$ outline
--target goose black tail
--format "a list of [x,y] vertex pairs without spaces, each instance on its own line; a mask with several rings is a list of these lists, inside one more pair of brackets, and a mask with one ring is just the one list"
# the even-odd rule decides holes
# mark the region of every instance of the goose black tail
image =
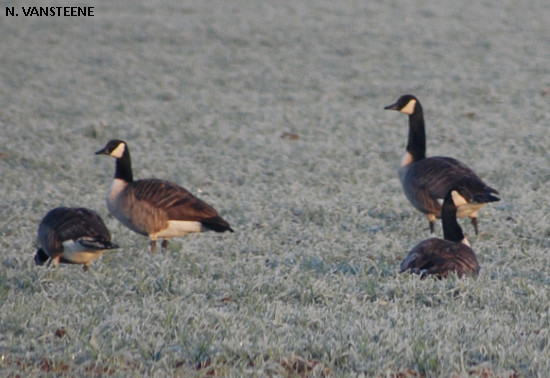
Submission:
[[474,201],[478,203],[482,203],[495,202],[500,201],[500,198],[496,196],[489,192],[483,192],[485,193],[478,194],[474,196]]
[[224,220],[220,217],[214,217],[212,218],[206,219],[201,221],[202,225],[216,232],[226,232],[224,231],[234,232],[234,231],[230,226],[228,222]]

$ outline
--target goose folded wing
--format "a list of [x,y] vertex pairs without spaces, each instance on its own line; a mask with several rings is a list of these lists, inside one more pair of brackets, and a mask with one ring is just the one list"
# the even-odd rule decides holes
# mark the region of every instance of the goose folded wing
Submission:
[[431,238],[420,243],[412,249],[400,266],[400,272],[402,273],[409,270],[413,273],[420,274],[432,274],[439,269],[439,268],[444,262],[444,256],[439,253],[443,243],[441,239]]
[[420,162],[415,168],[415,179],[417,187],[425,187],[429,192],[431,198],[443,199],[450,189],[457,181],[465,179],[473,183],[479,183],[479,185],[485,186],[481,180],[469,167],[457,160],[449,157],[430,157]]
[[110,233],[109,231],[98,214],[85,208],[78,208],[74,209],[71,209],[63,215],[57,218],[52,224],[52,226],[56,231],[58,237],[61,241],[73,239],[77,239],[84,236],[90,236],[102,238],[104,240],[110,240]]
[[155,179],[143,180],[134,182],[133,188],[136,199],[148,202],[154,207],[165,211],[169,220],[201,221],[211,218],[219,217],[217,211],[206,203],[193,195],[187,190],[177,185],[167,181]]

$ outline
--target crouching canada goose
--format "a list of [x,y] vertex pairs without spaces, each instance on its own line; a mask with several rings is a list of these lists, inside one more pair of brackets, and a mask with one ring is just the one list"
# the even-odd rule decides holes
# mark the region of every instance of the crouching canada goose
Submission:
[[209,231],[223,232],[227,231],[234,232],[229,224],[211,206],[194,196],[187,190],[173,183],[158,179],[146,179],[134,181],[132,171],[130,153],[126,142],[119,140],[111,140],[100,150],[94,154],[105,154],[116,158],[116,166],[114,180],[107,197],[107,204],[110,211],[123,225],[142,235],[149,236],[151,253],[156,251],[156,239],[163,238],[162,249],[166,248],[168,238],[180,236],[190,233]]
[[468,177],[471,185],[471,191],[485,199],[480,202],[467,202],[457,205],[457,217],[470,217],[477,235],[478,227],[477,219],[479,210],[488,202],[499,201],[499,197],[493,196],[499,192],[488,186],[467,166],[454,158],[438,156],[426,158],[426,146],[425,129],[422,106],[416,97],[409,95],[403,95],[396,103],[385,107],[385,109],[397,111],[409,115],[409,130],[408,141],[405,154],[402,158],[399,171],[399,177],[406,196],[411,203],[420,211],[426,215],[429,221],[430,231],[433,232],[435,220],[440,216],[442,199],[461,178]]
[[433,275],[440,278],[446,278],[449,273],[454,271],[460,278],[464,275],[478,275],[480,268],[475,253],[471,248],[458,223],[456,218],[457,212],[457,206],[464,201],[464,188],[457,187],[448,192],[444,200],[441,213],[443,227],[444,239],[432,238],[422,241],[411,250],[405,260],[401,263],[400,270],[401,273],[408,271],[419,274],[423,277],[429,275]]
[[90,263],[100,257],[104,250],[120,248],[117,244],[111,242],[111,235],[100,216],[93,211],[85,208],[58,207],[48,212],[41,222],[38,229],[38,239],[41,246],[36,253],[34,258],[36,265],[42,265],[49,260],[48,265],[53,262],[54,268],[59,263],[83,264],[84,272],[88,270]]

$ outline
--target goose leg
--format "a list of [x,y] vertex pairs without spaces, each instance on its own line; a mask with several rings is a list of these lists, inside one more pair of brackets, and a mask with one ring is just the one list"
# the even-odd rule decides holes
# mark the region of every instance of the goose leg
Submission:
[[51,258],[47,266],[48,266],[49,268],[50,264],[54,267],[52,268],[56,268],[60,260],[61,256],[62,255],[58,255],[57,257]]
[[150,240],[150,249],[151,253],[155,253],[156,251],[156,240]]
[[83,271],[86,272],[90,269],[89,268],[90,263],[89,262],[84,264],[83,265]]
[[434,229],[435,221],[430,221],[429,223],[430,233],[434,233]]
[[478,236],[478,224],[477,217],[472,217],[471,220],[471,222],[474,228],[476,236],[477,234]]
[[161,246],[162,248],[163,253],[166,249],[168,244],[168,240],[167,239],[163,239]]
[[426,216],[428,218],[429,222],[430,233],[434,233],[434,229],[435,223],[437,218],[435,214],[427,213]]

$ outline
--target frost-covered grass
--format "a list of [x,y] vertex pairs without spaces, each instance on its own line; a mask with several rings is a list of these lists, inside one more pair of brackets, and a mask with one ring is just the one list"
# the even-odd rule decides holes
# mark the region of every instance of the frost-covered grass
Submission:
[[[138,2],[131,0],[96,5],[95,18],[1,18],[0,71],[0,369],[4,375],[227,376],[303,375],[366,376],[544,376],[550,371],[548,214],[550,74],[548,48],[550,4],[539,0],[528,4],[437,1],[410,2],[306,1]],[[414,210],[401,192],[396,169],[406,141],[407,117],[382,109],[408,91],[421,99],[427,122],[428,154],[452,155],[472,166],[487,183],[499,189],[503,200],[481,210],[480,233],[476,238],[468,221],[461,221],[483,268],[478,279],[423,280],[398,273],[399,263],[411,247],[429,236],[426,219]],[[92,155],[111,138],[124,138],[130,145],[136,179],[154,176],[177,182],[215,206],[237,232],[233,234],[200,234],[172,240],[166,253],[149,254],[147,239],[129,231],[108,215],[104,199],[114,171],[114,159]],[[48,210],[61,205],[90,207],[102,215],[121,249],[105,253],[85,274],[79,266],[34,267],[37,225]],[[295,141],[280,137],[285,131],[299,135]]]

